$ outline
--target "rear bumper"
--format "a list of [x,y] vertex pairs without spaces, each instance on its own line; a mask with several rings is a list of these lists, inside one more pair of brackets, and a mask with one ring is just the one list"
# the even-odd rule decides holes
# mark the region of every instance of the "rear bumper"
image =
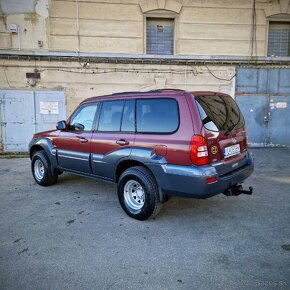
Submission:
[[[167,164],[160,165],[146,164],[154,174],[158,184],[166,194],[179,196],[199,198],[205,198],[216,195],[223,192],[233,186],[242,182],[253,173],[254,165],[254,160],[251,153],[247,153],[247,162],[241,167],[226,174],[219,176],[215,167],[211,165],[198,167],[196,166],[183,166]],[[218,181],[208,184],[207,179],[211,177],[216,177]]]

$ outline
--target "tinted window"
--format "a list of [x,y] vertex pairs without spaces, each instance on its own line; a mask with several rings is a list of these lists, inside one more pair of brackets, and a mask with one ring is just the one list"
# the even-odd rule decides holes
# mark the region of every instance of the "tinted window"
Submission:
[[91,131],[92,129],[96,111],[97,107],[97,104],[94,104],[86,106],[80,108],[72,117],[70,121],[70,127],[73,131],[74,130]]
[[173,99],[143,99],[137,101],[137,132],[146,133],[171,133],[177,130],[179,123],[179,118],[178,107],[177,102]]
[[241,128],[244,124],[244,119],[236,103],[231,97],[227,96],[199,96],[195,98],[198,106],[202,121],[206,129],[213,131],[225,131],[229,129],[236,129]]
[[100,131],[106,131],[110,132],[120,131],[121,124],[121,120],[124,102],[122,101],[110,101],[106,102],[103,102],[100,117],[98,129]]
[[128,132],[134,132],[135,130],[135,122],[134,124],[135,116],[135,104],[134,100],[128,100],[130,101],[126,101],[125,104],[123,112],[123,116],[122,120],[121,131]]

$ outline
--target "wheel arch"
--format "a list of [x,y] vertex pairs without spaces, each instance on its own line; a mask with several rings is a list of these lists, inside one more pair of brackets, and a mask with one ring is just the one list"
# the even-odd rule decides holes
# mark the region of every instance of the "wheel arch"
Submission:
[[125,159],[127,160],[123,160],[118,163],[115,169],[114,180],[115,182],[119,182],[118,181],[123,172],[129,168],[137,166],[142,166],[146,168],[153,174],[149,168],[143,163],[137,160],[131,159]]
[[159,191],[159,196],[160,200],[162,203],[168,200],[168,198],[164,191],[161,188],[152,170],[142,162],[134,159],[125,159],[127,160],[123,160],[118,163],[115,170],[114,179],[115,182],[118,183],[118,181],[123,172],[129,168],[137,166],[142,166],[148,170],[152,175],[158,187]]
[[33,145],[30,149],[30,153],[29,151],[30,155],[30,159],[32,159],[32,156],[37,152],[43,150],[45,150],[43,147],[37,144]]
[[48,138],[38,138],[40,139],[36,139],[32,140],[29,146],[30,159],[31,159],[34,153],[41,150],[44,150],[53,168],[58,168],[58,163],[56,157],[56,150],[51,142]]

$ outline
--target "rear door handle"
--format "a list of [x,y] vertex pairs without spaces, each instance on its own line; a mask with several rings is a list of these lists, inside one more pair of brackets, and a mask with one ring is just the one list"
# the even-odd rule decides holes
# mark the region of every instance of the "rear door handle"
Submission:
[[129,145],[129,142],[127,140],[121,139],[119,140],[117,140],[116,143],[117,144],[122,146],[127,145]]

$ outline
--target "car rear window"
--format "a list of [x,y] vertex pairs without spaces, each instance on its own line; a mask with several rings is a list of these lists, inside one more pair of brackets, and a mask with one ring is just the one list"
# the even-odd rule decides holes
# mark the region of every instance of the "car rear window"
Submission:
[[179,124],[179,113],[177,101],[174,99],[167,99],[143,99],[137,100],[137,133],[171,133],[175,132],[178,128]]
[[229,96],[217,96],[196,96],[195,98],[202,121],[206,129],[213,131],[225,131],[229,130],[238,129],[244,126],[245,122],[242,114],[235,101]]

